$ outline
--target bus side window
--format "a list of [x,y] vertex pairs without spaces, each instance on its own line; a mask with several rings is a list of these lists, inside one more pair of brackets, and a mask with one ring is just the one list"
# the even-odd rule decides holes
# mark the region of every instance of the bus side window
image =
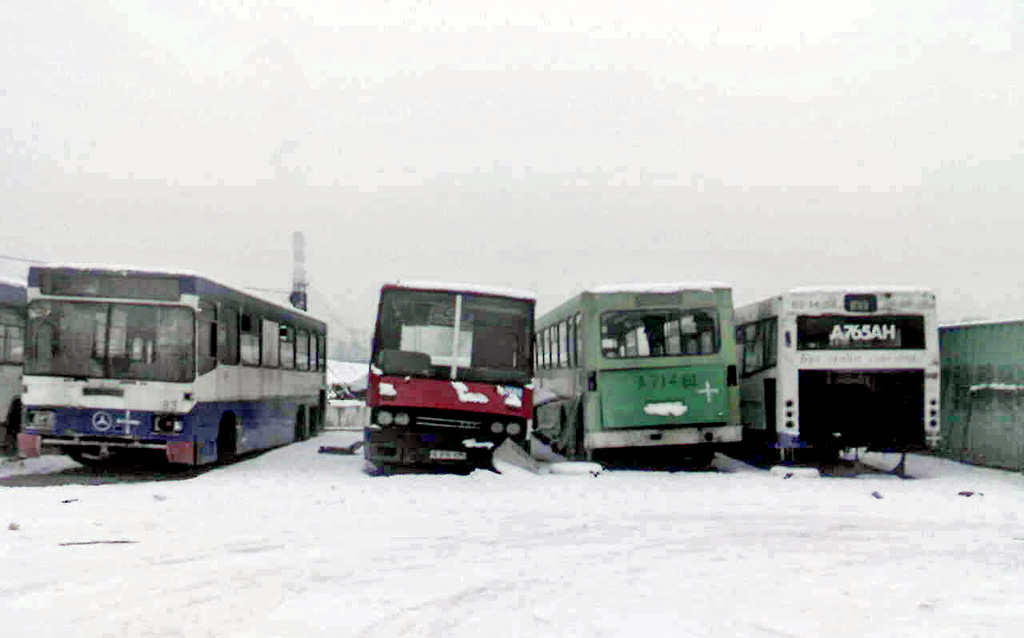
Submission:
[[281,325],[279,329],[280,339],[280,359],[281,367],[288,369],[295,369],[295,337],[294,329],[286,325]]
[[217,350],[219,363],[230,365],[237,365],[239,361],[239,312],[234,308],[222,306],[218,315],[217,332],[218,346]]
[[309,334],[306,330],[300,329],[297,331],[296,344],[296,365],[297,369],[305,371],[310,369],[310,364],[309,357],[310,351]]
[[[216,309],[214,304],[205,301],[200,303],[198,323],[198,373],[203,374],[209,372],[215,368],[217,363],[217,332]],[[142,340],[137,340],[133,347],[132,358],[142,360]],[[137,349],[139,356],[135,356]]]
[[764,358],[766,367],[771,367],[777,365],[777,319],[773,318],[765,321],[765,351]]
[[763,351],[760,346],[761,334],[761,323],[752,323],[744,326],[742,370],[742,374],[752,374],[761,368],[763,363]]
[[574,345],[574,354],[577,367],[583,367],[580,360],[584,353],[581,320],[581,314],[577,313],[574,317],[573,321],[575,326],[574,335],[575,340]]
[[21,363],[23,359],[24,337],[24,320],[14,312],[0,310],[0,361],[7,363]]
[[326,360],[327,354],[326,345],[326,340],[324,335],[318,335],[317,340],[318,344],[317,349],[317,370],[322,371],[326,370]]
[[575,345],[576,345],[576,339],[575,335],[576,325],[572,317],[567,320],[567,350],[568,354],[567,359],[567,363],[568,367],[572,368],[576,367],[578,363]]
[[257,318],[250,314],[242,314],[240,320],[240,351],[242,363],[249,365],[260,365],[260,341],[259,324]]
[[260,362],[262,366],[275,368],[280,366],[280,347],[279,326],[276,322],[266,319],[262,319],[262,339],[261,358]]
[[567,322],[563,320],[558,325],[557,337],[558,343],[558,367],[563,368],[568,366],[568,337]]

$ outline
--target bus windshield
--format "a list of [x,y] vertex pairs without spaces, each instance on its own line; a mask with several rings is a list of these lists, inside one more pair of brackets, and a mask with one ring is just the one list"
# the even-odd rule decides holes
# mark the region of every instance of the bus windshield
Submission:
[[25,374],[182,382],[194,379],[194,315],[191,309],[179,306],[63,301],[34,301],[29,306],[27,349],[25,364]]
[[677,356],[707,355],[717,353],[720,346],[720,340],[715,308],[700,308],[699,309],[627,310],[606,312],[601,315],[601,346],[603,356],[607,358],[637,358]]
[[524,300],[469,294],[413,290],[385,290],[382,295],[379,323],[374,355],[375,364],[385,373],[450,378],[454,366],[457,379],[528,384],[531,376],[530,335],[532,320],[532,303]]

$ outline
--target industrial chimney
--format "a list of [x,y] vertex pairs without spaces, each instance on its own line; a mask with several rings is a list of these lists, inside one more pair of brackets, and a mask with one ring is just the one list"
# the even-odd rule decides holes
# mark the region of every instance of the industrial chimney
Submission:
[[305,246],[304,235],[300,230],[293,233],[293,282],[292,291],[289,296],[289,301],[293,306],[302,310],[307,310],[307,285],[305,267]]

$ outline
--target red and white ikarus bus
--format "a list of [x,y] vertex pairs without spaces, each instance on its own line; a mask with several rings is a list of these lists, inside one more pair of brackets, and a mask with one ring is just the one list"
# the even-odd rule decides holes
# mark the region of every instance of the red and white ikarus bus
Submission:
[[419,282],[406,282],[382,286],[373,343],[367,396],[372,418],[364,433],[364,452],[370,471],[383,471],[402,466],[490,467],[494,448],[507,437],[523,444],[531,418],[533,362],[532,353],[535,301],[532,293],[472,285]]
[[47,450],[61,452],[85,464],[101,464],[120,458],[163,460],[191,466],[230,459],[240,454],[301,440],[316,432],[323,420],[326,397],[326,324],[305,312],[192,273],[130,266],[31,266],[28,281],[27,332],[23,399],[25,414],[18,445],[23,456],[35,456]]
[[0,453],[14,453],[16,446],[16,435],[20,429],[21,407],[22,368],[25,320],[26,290],[24,282],[4,279],[0,279],[0,421],[0,432],[3,436],[0,447]]

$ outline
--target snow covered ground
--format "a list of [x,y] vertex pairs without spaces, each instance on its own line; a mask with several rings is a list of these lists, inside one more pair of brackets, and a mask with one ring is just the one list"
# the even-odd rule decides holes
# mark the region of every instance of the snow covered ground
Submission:
[[925,457],[910,458],[911,481],[879,475],[856,478],[787,478],[719,457],[719,473],[606,472],[592,475],[536,475],[505,465],[503,474],[366,476],[359,457],[317,454],[319,445],[345,445],[359,436],[352,432],[329,432],[310,441],[280,448],[229,466],[165,478],[141,473],[120,476],[96,475],[59,456],[0,464],[0,621],[5,636],[371,637],[378,636],[746,636],[750,637],[1019,636],[1024,621],[1024,476]]

